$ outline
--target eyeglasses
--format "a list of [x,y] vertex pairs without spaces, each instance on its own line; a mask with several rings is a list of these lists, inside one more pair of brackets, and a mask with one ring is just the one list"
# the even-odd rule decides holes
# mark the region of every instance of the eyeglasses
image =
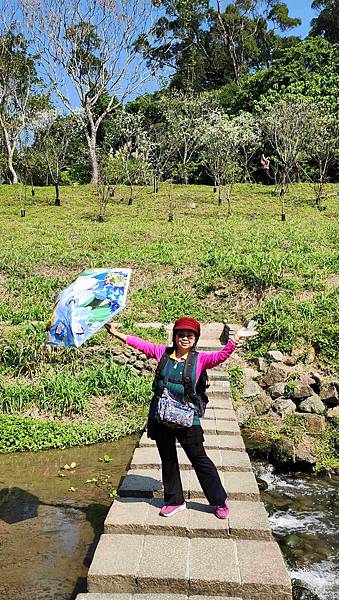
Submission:
[[195,339],[195,335],[194,334],[190,334],[182,333],[177,332],[176,334],[180,339],[185,338],[189,339],[187,340],[191,340]]

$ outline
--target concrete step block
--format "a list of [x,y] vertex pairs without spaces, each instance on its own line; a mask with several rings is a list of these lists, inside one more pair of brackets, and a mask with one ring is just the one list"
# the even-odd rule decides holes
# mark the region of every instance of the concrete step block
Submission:
[[[130,467],[130,469],[140,469],[159,468],[161,461],[157,448],[149,448],[145,447],[135,449]],[[177,452],[180,468],[184,470],[193,468],[185,452],[182,448],[178,448]],[[217,468],[222,468],[222,464],[220,451],[217,449],[212,449],[207,451],[208,455],[214,463]]]
[[230,500],[253,501],[257,502],[260,501],[260,495],[258,486],[253,472],[225,472],[221,473],[224,485]]
[[236,540],[237,554],[242,584],[242,595],[245,600],[259,600],[262,598],[265,600],[274,597],[275,600],[292,600],[290,579],[279,547],[277,543],[273,541]]
[[208,377],[210,382],[215,382],[228,381],[228,374],[226,370],[227,369],[214,368],[209,370],[208,371]]
[[167,536],[165,542],[163,536],[145,536],[142,555],[137,576],[138,591],[143,592],[156,591],[161,592],[188,593],[189,589],[189,551],[190,539],[183,537],[173,537]]
[[144,536],[118,535],[109,535],[103,534],[100,538],[87,576],[88,588],[88,592],[128,592],[132,593],[137,591],[137,576],[142,555],[144,542]]
[[262,502],[244,501],[234,501],[230,500],[229,503],[230,508],[229,525],[229,535],[234,539],[242,539],[263,540],[272,541],[272,534],[267,512],[263,503]]
[[231,398],[225,395],[214,395],[209,398],[209,401],[207,405],[207,411],[210,407],[211,408],[215,411],[219,409],[223,410],[226,409],[232,409],[233,407],[233,403]]
[[240,435],[240,429],[237,421],[227,421],[216,418],[217,419],[212,419],[202,418],[201,421],[201,425],[203,429],[205,434],[210,434],[214,435],[219,434],[224,435],[222,434],[233,435]]
[[[233,408],[215,409],[217,410],[212,409],[212,411],[214,419],[218,420],[237,421],[237,416],[234,409]],[[208,415],[204,415],[208,418],[209,418]]]
[[[84,593],[77,595],[76,600],[188,600],[188,597],[186,594],[159,593],[153,594],[143,593],[145,594],[130,594],[108,593]],[[190,596],[189,600],[241,600],[241,598],[235,598],[215,596],[212,597],[208,596]]]
[[[146,498],[159,497],[163,497],[163,490],[161,476],[161,469],[133,469],[128,471],[118,491],[120,497],[141,497]],[[254,476],[252,472],[218,472],[228,494],[230,500],[242,500],[259,501],[259,490]],[[193,470],[183,470],[181,473],[181,479],[184,493],[186,498],[200,498],[205,497],[203,493],[195,473]]]
[[[151,498],[157,496],[162,496],[162,490],[163,492],[161,469],[137,469],[129,470],[123,480],[123,481],[118,490],[119,497],[136,497]],[[188,477],[187,473],[185,472],[181,475]],[[186,484],[188,487],[188,480]]]
[[220,451],[221,459],[221,471],[252,471],[250,460],[248,454],[245,452],[234,451],[230,452],[224,450]]
[[230,393],[230,386],[228,381],[212,381],[209,387],[207,392],[209,397],[224,395],[229,397]]
[[[245,451],[245,446],[243,441],[241,435],[222,435],[218,436],[216,435],[204,434],[204,441],[205,439],[204,445],[206,449],[223,449],[230,450]],[[156,444],[154,440],[148,438],[145,432],[140,439],[139,443],[139,447],[148,447],[155,448]],[[180,447],[180,445],[177,441],[177,447]]]
[[202,595],[203,594],[224,594],[236,596],[240,590],[241,584],[240,573],[237,558],[235,541],[228,539],[204,538],[196,538],[191,540],[190,545],[189,571],[190,583],[190,594]]
[[150,594],[169,593],[203,597],[207,595],[227,597],[239,597],[245,600],[268,600],[273,597],[279,600],[291,600],[291,583],[280,550],[276,542],[270,541],[233,539],[220,537],[196,537],[191,539],[177,536],[104,534],[99,541],[88,575],[88,587],[90,593],[135,593]]
[[104,529],[106,534],[116,533],[120,534],[145,535],[172,535],[192,538],[197,537],[230,537],[240,539],[248,539],[271,540],[271,532],[267,514],[263,504],[259,502],[229,501],[231,511],[229,519],[223,520],[217,519],[214,513],[215,507],[209,505],[206,499],[188,500],[187,505],[187,510],[177,513],[173,519],[165,518],[158,514],[164,502],[162,498],[147,499],[141,498],[117,498],[113,503],[105,520]]

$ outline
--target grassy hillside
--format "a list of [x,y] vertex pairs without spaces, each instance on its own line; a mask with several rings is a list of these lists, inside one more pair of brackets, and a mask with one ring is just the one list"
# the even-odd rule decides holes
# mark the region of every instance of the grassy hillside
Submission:
[[[271,188],[258,185],[239,185],[235,188],[232,217],[226,218],[226,206],[219,209],[212,189],[204,186],[174,186],[172,205],[165,186],[156,197],[149,189],[139,187],[134,205],[127,206],[128,191],[123,188],[118,190],[107,211],[107,219],[103,224],[96,221],[97,205],[95,191],[89,186],[62,189],[62,207],[53,206],[53,188],[40,188],[26,204],[26,218],[20,218],[19,190],[14,187],[0,187],[0,413],[35,415],[32,405],[56,417],[74,415],[94,419],[90,399],[112,393],[113,416],[119,416],[124,406],[131,408],[126,430],[137,428],[144,417],[149,393],[149,382],[137,380],[108,361],[104,350],[113,343],[102,331],[79,350],[47,351],[43,345],[45,327],[50,315],[55,293],[71,282],[78,273],[87,267],[122,266],[134,268],[127,307],[122,315],[126,331],[139,321],[171,322],[181,314],[190,314],[206,322],[211,320],[237,322],[253,316],[259,321],[260,335],[253,342],[249,353],[258,354],[273,346],[285,351],[296,347],[315,350],[317,361],[330,373],[338,367],[338,289],[339,235],[337,186],[331,186],[333,195],[324,202],[327,209],[320,213],[310,200],[311,190],[305,185],[293,185],[287,201],[287,221],[281,222],[279,201]],[[128,393],[124,394],[127,381],[131,381]],[[173,223],[168,220],[171,209],[174,215]],[[137,415],[134,406],[141,409]]]

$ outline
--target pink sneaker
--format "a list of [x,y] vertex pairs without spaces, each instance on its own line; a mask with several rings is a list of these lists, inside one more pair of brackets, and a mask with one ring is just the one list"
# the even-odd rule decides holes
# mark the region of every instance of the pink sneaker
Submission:
[[172,516],[178,512],[182,511],[186,509],[186,502],[182,503],[184,504],[176,505],[167,505],[163,506],[159,513],[161,516],[168,517]]
[[215,515],[220,519],[224,519],[228,518],[230,513],[230,509],[226,500],[224,504],[216,507],[215,511]]

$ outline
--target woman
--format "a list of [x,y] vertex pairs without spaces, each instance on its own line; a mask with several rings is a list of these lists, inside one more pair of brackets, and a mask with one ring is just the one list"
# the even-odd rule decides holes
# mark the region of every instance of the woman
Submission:
[[[193,423],[190,427],[178,428],[171,428],[159,422],[157,418],[157,410],[158,400],[165,387],[173,397],[184,400],[185,394],[185,386],[183,379],[185,365],[191,351],[193,351],[200,336],[200,324],[196,319],[188,317],[182,317],[175,322],[173,329],[173,345],[170,349],[163,345],[155,344],[134,336],[128,336],[119,332],[113,324],[107,324],[106,328],[109,333],[129,345],[160,362],[165,352],[169,355],[165,365],[156,375],[154,383],[154,396],[151,403],[148,421],[148,436],[155,440],[162,461],[162,477],[164,489],[164,505],[160,512],[161,516],[168,517],[186,508],[181,481],[176,446],[176,439],[180,443],[193,467],[206,497],[211,506],[215,506],[215,515],[223,520],[229,516],[229,510],[226,492],[223,487],[215,465],[207,455],[203,445],[204,438],[200,420],[201,409],[196,401],[194,408],[194,418]],[[256,332],[241,328],[221,350],[214,352],[202,352],[196,353],[197,358],[192,371],[193,385],[194,392],[201,373],[206,369],[210,369],[224,362],[236,348],[237,344],[241,338],[255,335]]]

